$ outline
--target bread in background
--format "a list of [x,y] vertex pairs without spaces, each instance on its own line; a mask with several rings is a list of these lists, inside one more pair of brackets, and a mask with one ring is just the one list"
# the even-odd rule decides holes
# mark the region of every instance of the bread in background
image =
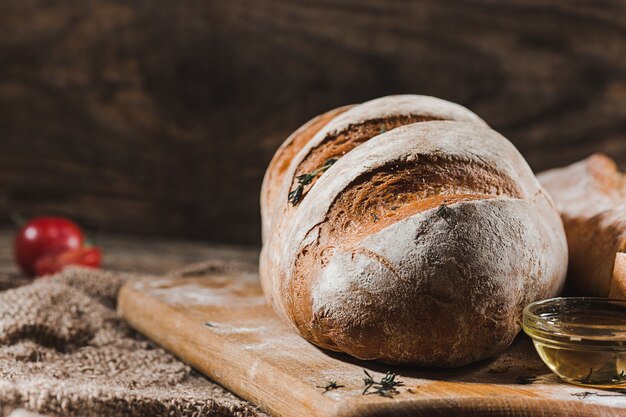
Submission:
[[602,154],[594,154],[586,159],[562,168],[553,169],[539,174],[538,178],[554,199],[561,214],[566,231],[570,256],[569,261],[568,282],[575,291],[583,295],[626,299],[626,240],[626,175],[620,173],[614,161]]

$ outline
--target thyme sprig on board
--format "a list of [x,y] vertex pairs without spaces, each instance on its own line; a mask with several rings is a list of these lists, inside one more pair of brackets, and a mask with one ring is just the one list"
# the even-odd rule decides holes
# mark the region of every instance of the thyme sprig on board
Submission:
[[590,396],[605,397],[622,397],[626,394],[626,390],[621,389],[617,390],[611,391],[617,393],[615,394],[605,394],[587,391],[579,392],[580,393],[575,393],[569,394],[576,397],[577,397],[582,400]]
[[403,385],[403,381],[396,381],[397,374],[388,371],[384,377],[382,377],[380,381],[375,381],[371,374],[364,370],[366,377],[363,379],[365,387],[361,395],[372,394],[377,394],[386,397],[391,397],[399,393],[396,387]]
[[336,158],[328,158],[322,166],[308,173],[301,174],[296,177],[298,184],[295,189],[289,192],[288,197],[288,202],[295,206],[300,202],[303,196],[304,188],[305,186],[310,184],[317,175],[322,173],[329,169],[337,160]]
[[334,381],[330,381],[324,386],[316,386],[316,388],[320,388],[324,389],[324,393],[329,391],[344,387],[344,385],[341,385],[337,383],[337,381],[332,380]]

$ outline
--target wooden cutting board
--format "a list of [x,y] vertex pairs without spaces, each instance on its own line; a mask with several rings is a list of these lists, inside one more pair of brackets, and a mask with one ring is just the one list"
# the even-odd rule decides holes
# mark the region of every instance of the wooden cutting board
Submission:
[[[508,351],[496,359],[454,370],[411,369],[355,360],[348,356],[320,350],[295,334],[265,303],[256,273],[230,272],[183,278],[168,278],[129,282],[120,292],[119,311],[133,327],[207,376],[275,416],[284,417],[318,416],[322,417],[391,416],[568,416],[626,416],[626,395],[615,392],[577,387],[563,383],[542,364],[526,336],[520,336]],[[365,370],[378,380],[388,371],[396,373],[403,384],[392,398],[363,393]],[[538,377],[532,384],[520,384],[519,380],[529,376]],[[332,380],[342,387],[328,391],[324,389]]]

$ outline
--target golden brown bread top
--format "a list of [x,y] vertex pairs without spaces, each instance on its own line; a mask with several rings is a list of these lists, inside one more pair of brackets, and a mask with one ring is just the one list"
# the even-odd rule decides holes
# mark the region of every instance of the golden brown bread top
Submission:
[[351,241],[373,233],[389,225],[419,212],[441,206],[469,200],[490,198],[500,195],[506,195],[516,198],[520,197],[520,192],[512,179],[495,172],[485,164],[469,164],[459,160],[424,155],[412,161],[393,162],[361,175],[344,188],[327,212],[325,221],[330,238],[336,245],[346,235]]
[[[441,117],[426,115],[421,115],[411,114],[409,115],[395,115],[384,118],[370,120],[366,120],[357,124],[349,125],[346,129],[336,132],[331,132],[323,138],[323,140],[310,149],[308,154],[298,163],[295,174],[296,178],[300,175],[313,171],[330,159],[337,160],[356,147],[377,135],[381,134],[398,127],[413,123],[437,120],[445,120]],[[317,179],[316,177],[307,188],[311,188]],[[296,181],[292,181],[292,188],[296,185]]]
[[570,255],[569,277],[574,288],[585,295],[606,296],[626,298],[624,271],[618,262],[619,252],[626,252],[626,175],[619,172],[614,161],[602,154],[595,154],[585,159],[563,168],[553,169],[540,174],[539,179],[553,197],[561,214],[566,230]]
[[[298,176],[319,170],[328,159],[338,159],[359,145],[375,136],[397,127],[416,122],[434,120],[454,120],[465,121],[486,125],[477,115],[457,104],[429,96],[407,95],[398,95],[380,98],[354,106],[347,106],[333,110],[315,118],[293,133],[278,150],[266,172],[261,193],[261,212],[263,224],[263,236],[269,235],[275,210],[286,202],[288,193],[298,187]],[[322,173],[313,177],[303,190],[305,195]],[[283,189],[284,182],[288,182],[288,188]]]
[[313,118],[298,129],[287,138],[281,145],[274,155],[266,171],[262,186],[261,195],[261,205],[264,228],[263,229],[264,237],[268,232],[264,226],[270,222],[267,206],[270,207],[270,201],[274,201],[275,195],[280,188],[284,176],[293,158],[306,144],[309,140],[334,118],[353,106],[347,105],[331,110]]
[[605,155],[597,153],[583,160],[565,167],[546,171],[539,175],[540,180],[549,191],[554,198],[558,208],[564,216],[589,218],[606,211],[619,208],[622,203],[626,202],[626,175],[619,172],[614,161]]

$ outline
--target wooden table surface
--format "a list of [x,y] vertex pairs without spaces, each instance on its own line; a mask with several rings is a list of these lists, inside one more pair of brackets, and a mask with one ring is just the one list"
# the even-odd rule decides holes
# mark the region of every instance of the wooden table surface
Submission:
[[[259,248],[252,246],[233,246],[158,238],[137,237],[124,235],[108,235],[96,234],[92,236],[87,232],[88,237],[93,244],[101,247],[103,251],[103,268],[113,270],[155,274],[161,274],[193,263],[216,258],[228,260],[236,260],[248,262],[257,262]],[[0,274],[17,274],[18,272],[13,260],[12,245],[14,229],[0,229]]]
[[[261,291],[257,274],[246,271],[217,271],[181,278],[169,277],[128,282],[120,292],[118,311],[132,327],[215,381],[277,417],[381,417],[386,416],[445,417],[626,417],[626,394],[564,384],[544,365],[527,337],[521,335],[507,351],[495,358],[459,368],[441,369],[395,367],[370,361],[360,361],[341,354],[324,351],[306,342],[269,308]],[[389,398],[378,395],[363,395],[365,369],[379,381],[388,370],[396,374],[403,385]],[[335,380],[341,387],[328,391],[323,388]],[[530,378],[534,379],[532,383],[519,383]]]

